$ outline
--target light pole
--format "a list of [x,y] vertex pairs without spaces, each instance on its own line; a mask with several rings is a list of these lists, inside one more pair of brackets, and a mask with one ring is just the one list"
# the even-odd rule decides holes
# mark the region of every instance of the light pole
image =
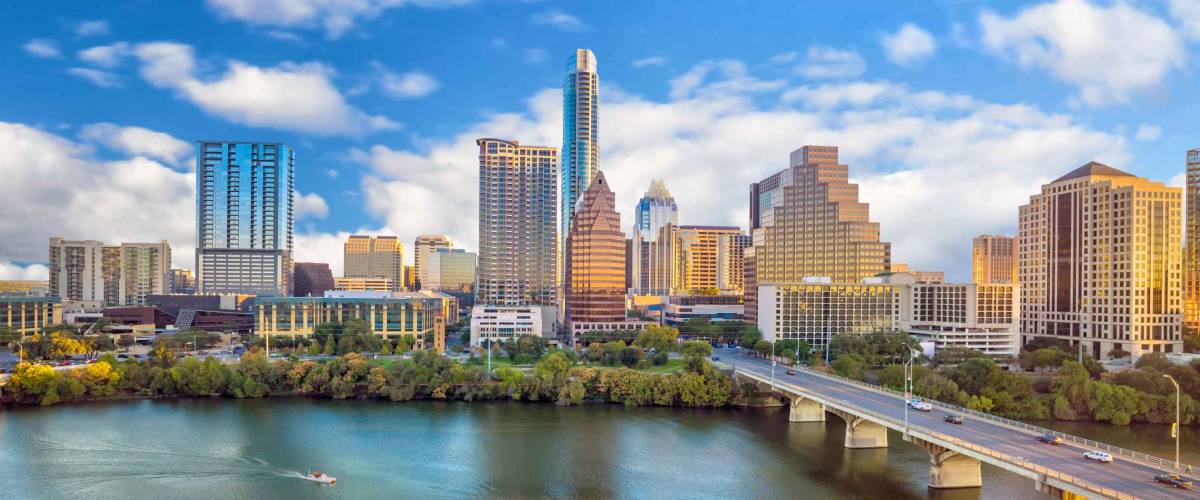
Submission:
[[905,380],[904,409],[904,432],[906,438],[909,432],[909,409],[912,396],[912,383],[916,351],[909,347],[908,348],[910,352],[908,359],[905,363]]
[[1176,418],[1172,430],[1173,437],[1175,438],[1175,461],[1178,466],[1180,458],[1180,400],[1181,396],[1180,391],[1180,387],[1176,380],[1172,376],[1165,374],[1162,375],[1171,381],[1176,390]]

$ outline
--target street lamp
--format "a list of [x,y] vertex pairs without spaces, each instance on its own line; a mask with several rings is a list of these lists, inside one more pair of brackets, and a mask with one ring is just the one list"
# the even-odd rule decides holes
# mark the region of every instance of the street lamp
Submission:
[[909,431],[909,409],[912,396],[912,387],[914,364],[917,351],[908,346],[905,346],[909,348],[910,354],[905,364],[905,380],[904,409],[904,433],[907,438]]
[[1180,391],[1180,387],[1176,380],[1172,376],[1165,374],[1162,375],[1171,381],[1176,390],[1176,418],[1172,430],[1173,437],[1175,438],[1175,460],[1177,466],[1180,459],[1180,400],[1181,396]]

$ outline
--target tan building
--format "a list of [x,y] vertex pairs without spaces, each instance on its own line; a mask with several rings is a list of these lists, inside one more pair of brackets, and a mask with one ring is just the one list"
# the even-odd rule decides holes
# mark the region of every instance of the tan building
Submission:
[[1185,251],[1183,264],[1184,268],[1184,331],[1190,334],[1200,334],[1200,148],[1187,151],[1186,158],[1186,202],[1184,206],[1186,210]]
[[382,278],[362,278],[338,277],[334,279],[334,290],[339,291],[376,291],[389,292],[394,289],[394,284],[390,279]]
[[1014,284],[1019,282],[1017,274],[1017,239],[1009,236],[1001,236],[983,235],[973,239],[972,252],[972,282],[982,284]]
[[64,240],[60,237],[52,237],[49,243],[49,294],[70,301],[92,302],[103,305],[142,305],[147,295],[164,294],[170,292],[171,272],[171,250],[168,242],[148,243],[122,243],[118,245],[106,245],[102,242],[93,240],[77,241]]
[[558,290],[558,175],[558,149],[553,147],[521,145],[518,141],[482,138],[476,141],[479,148],[479,248],[476,295],[476,304],[493,306],[556,305]]
[[331,297],[259,297],[255,303],[255,331],[257,335],[280,336],[307,336],[312,334],[316,326],[323,323],[340,323],[351,320],[365,320],[369,325],[373,334],[389,340],[407,336],[414,340],[414,349],[429,349],[443,353],[445,346],[445,321],[442,301],[435,298],[402,298],[372,296],[358,297],[351,296]]
[[[679,226],[678,234],[681,268],[682,272],[679,287],[682,292],[694,294],[721,292],[720,276],[726,274],[724,267],[729,265],[730,252],[744,253],[744,247],[737,248],[736,244],[728,243],[742,234],[739,228],[724,226],[689,226]],[[722,245],[727,251],[727,255],[721,256]],[[721,241],[726,240],[725,246]]]
[[452,243],[448,236],[442,235],[420,235],[415,238],[413,247],[414,251],[414,263],[412,267],[414,277],[414,281],[410,286],[415,287],[418,282],[422,288],[427,287],[433,279],[429,262],[432,255],[440,249],[448,249],[453,247]]
[[615,196],[609,187],[603,172],[597,171],[590,186],[582,193],[566,241],[566,264],[564,281],[566,288],[565,317],[568,328],[574,333],[574,324],[619,323],[625,321],[625,236],[620,226],[620,216],[615,209]]
[[344,245],[344,263],[343,276],[347,278],[362,278],[385,279],[389,281],[393,291],[403,290],[403,284],[405,280],[405,267],[403,263],[403,245],[397,236],[382,236],[376,237],[351,235]]
[[915,276],[917,283],[939,284],[945,282],[944,272],[940,271],[916,271],[911,273]]
[[172,258],[170,245],[166,240],[156,243],[122,243],[119,248],[119,276],[118,305],[144,305],[147,295],[159,295],[170,293],[172,279],[171,262]]
[[935,349],[962,348],[976,350],[994,356],[1016,356],[1019,350],[1019,286],[1012,284],[968,284],[918,283],[909,288],[908,308],[910,312],[905,315],[903,329],[918,339],[934,341]]
[[42,333],[48,327],[63,323],[63,308],[59,297],[0,297],[0,328],[6,328],[22,336],[32,335]]
[[1148,180],[1093,161],[1043,186],[1041,193],[1031,196],[1028,204],[1021,206],[1018,243],[1018,278],[1021,285],[1021,327],[1022,343],[1040,337],[1061,339],[1082,347],[1096,359],[1109,357],[1110,352],[1118,348],[1136,357],[1149,352],[1181,352],[1182,292],[1182,190]]

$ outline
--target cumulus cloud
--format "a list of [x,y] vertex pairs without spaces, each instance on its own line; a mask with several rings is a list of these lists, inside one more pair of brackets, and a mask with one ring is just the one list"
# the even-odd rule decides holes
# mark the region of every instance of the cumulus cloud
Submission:
[[234,60],[227,62],[225,73],[213,78],[203,78],[197,75],[195,58],[191,46],[167,42],[138,44],[134,51],[141,64],[141,76],[152,85],[175,91],[179,97],[191,102],[206,112],[237,123],[305,132],[320,135],[358,135],[372,131],[394,129],[400,126],[383,116],[371,116],[350,105],[332,82],[333,69],[319,63],[283,63],[273,67],[261,67]]
[[854,78],[863,74],[866,70],[866,64],[862,57],[855,50],[844,50],[831,47],[823,47],[815,46],[808,49],[805,61],[795,68],[795,73],[809,79],[833,79]]
[[48,279],[48,267],[43,264],[37,264],[21,265],[17,263],[0,260],[0,280],[17,280],[44,281]]
[[1138,128],[1135,135],[1135,139],[1139,141],[1151,141],[1159,138],[1162,133],[1161,127],[1149,124],[1141,124]]
[[635,60],[631,62],[631,67],[638,68],[664,65],[667,61],[666,57],[656,56],[652,56]]
[[322,29],[329,39],[337,39],[352,29],[361,21],[376,18],[386,10],[408,6],[429,8],[448,7],[470,4],[473,0],[207,0],[208,7],[220,17],[240,21],[253,26],[283,28]]
[[732,93],[745,93],[766,91],[779,89],[786,85],[786,80],[760,80],[750,75],[745,64],[739,60],[723,59],[705,61],[694,66],[686,72],[670,81],[670,95],[672,99],[682,99],[700,95],[716,95]]
[[47,240],[52,236],[80,239],[98,239],[113,243],[168,240],[172,244],[174,265],[191,268],[194,254],[195,174],[173,168],[143,156],[110,161],[96,160],[90,146],[22,124],[0,122],[0,147],[7,152],[0,160],[0,172],[6,181],[0,184],[0,199],[5,200],[4,216],[0,218],[0,262],[44,263],[47,258]]
[[25,51],[31,55],[41,58],[57,58],[62,56],[55,40],[44,38],[36,38],[28,41],[22,46]]
[[1117,2],[1107,6],[1093,4],[1086,0],[1058,0],[1027,8],[1009,18],[986,10],[979,17],[983,45],[986,50],[1006,59],[1013,60],[1022,67],[1044,70],[1060,80],[1077,87],[1076,101],[1091,106],[1127,103],[1133,96],[1158,88],[1172,72],[1185,68],[1186,54],[1182,39],[1164,20],[1127,2]]
[[113,68],[119,65],[125,58],[131,54],[132,48],[129,43],[122,41],[107,45],[96,46],[85,49],[78,52],[78,57],[80,60],[93,65],[108,68]]
[[322,219],[328,216],[329,209],[324,199],[319,195],[315,193],[304,194],[297,192],[295,195],[295,211],[294,215],[297,220],[310,217]]
[[534,14],[531,18],[532,24],[540,26],[546,26],[569,32],[575,32],[587,30],[588,26],[579,18],[570,14],[557,10],[551,10]]
[[1200,0],[1169,0],[1169,10],[1171,15],[1182,25],[1185,35],[1192,39],[1200,40]]
[[101,144],[115,151],[131,156],[142,156],[162,161],[174,166],[188,166],[195,169],[188,161],[194,150],[192,145],[165,133],[134,126],[120,126],[112,123],[102,122],[84,126],[80,133],[80,138],[90,143]]
[[76,67],[72,67],[67,69],[68,74],[84,79],[101,88],[114,88],[122,86],[121,79],[115,74],[111,72],[92,68]]
[[911,67],[933,56],[936,51],[936,41],[930,33],[911,23],[905,23],[896,33],[886,34],[882,37],[882,45],[889,60],[896,64],[907,67]]
[[441,83],[430,74],[420,70],[415,70],[403,73],[394,72],[376,61],[372,66],[375,72],[373,79],[383,93],[393,98],[402,99],[420,98],[431,94],[441,87]]
[[77,23],[75,27],[75,33],[80,36],[95,36],[108,34],[110,30],[108,22],[104,20],[85,20]]

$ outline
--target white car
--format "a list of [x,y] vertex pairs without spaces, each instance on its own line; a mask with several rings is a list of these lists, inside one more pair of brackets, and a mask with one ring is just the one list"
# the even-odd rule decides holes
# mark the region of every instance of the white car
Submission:
[[1104,452],[1098,451],[1089,451],[1084,454],[1084,458],[1090,460],[1103,463],[1109,463],[1113,462],[1113,457],[1109,454]]
[[932,411],[933,407],[930,403],[918,400],[914,400],[909,402],[910,407],[916,410],[926,412]]

